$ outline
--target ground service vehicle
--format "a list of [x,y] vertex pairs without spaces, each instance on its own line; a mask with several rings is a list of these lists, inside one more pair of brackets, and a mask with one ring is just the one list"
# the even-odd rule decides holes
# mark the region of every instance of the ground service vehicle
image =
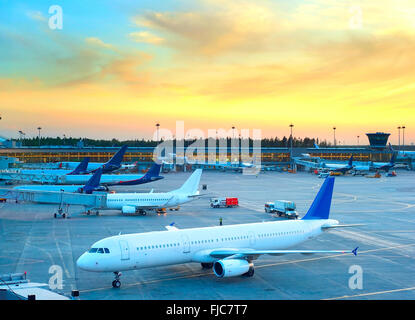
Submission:
[[239,205],[238,198],[212,198],[210,201],[210,206],[213,208],[227,207],[225,208],[235,207]]
[[265,205],[265,212],[270,213],[275,213],[279,216],[284,216],[288,218],[298,219],[298,215],[296,211],[296,207],[295,203],[291,201],[282,200],[278,200],[274,202],[267,202]]

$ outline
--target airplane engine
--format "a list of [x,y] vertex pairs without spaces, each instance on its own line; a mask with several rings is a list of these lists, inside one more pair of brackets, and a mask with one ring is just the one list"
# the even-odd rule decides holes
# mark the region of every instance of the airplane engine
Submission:
[[230,277],[243,275],[253,271],[253,263],[246,261],[248,260],[236,259],[231,259],[227,260],[219,260],[214,263],[213,270],[217,277]]
[[125,214],[135,214],[136,212],[136,208],[133,206],[123,206],[122,209],[122,213]]

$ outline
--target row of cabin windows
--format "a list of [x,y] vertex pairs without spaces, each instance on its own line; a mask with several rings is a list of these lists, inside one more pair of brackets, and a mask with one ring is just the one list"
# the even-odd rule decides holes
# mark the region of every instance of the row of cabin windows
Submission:
[[[141,250],[158,249],[164,248],[175,247],[180,245],[179,243],[176,243],[172,244],[165,244],[155,245],[149,246],[137,247],[137,250]],[[276,236],[292,234],[297,234],[305,232],[302,230],[294,230],[296,231],[281,232],[277,233],[273,233],[259,234],[258,237],[260,238]],[[238,236],[234,237],[229,237],[221,238],[221,241],[227,241],[242,240],[249,239],[249,236]],[[198,244],[210,243],[214,243],[214,239],[209,239],[205,240],[200,240],[190,241],[191,245]],[[217,237],[216,242],[219,242],[219,239]]]
[[174,244],[169,244],[151,245],[152,246],[148,245],[148,246],[137,247],[137,250],[142,250],[159,249],[164,248],[177,247],[181,245],[178,243],[172,243]]
[[159,198],[153,198],[149,199],[110,199],[108,200],[114,202],[118,202],[135,201],[135,202],[142,201],[158,201],[163,200],[161,201],[166,201],[169,199]]
[[103,254],[104,253],[108,253],[109,255],[110,251],[108,248],[91,248],[89,251],[89,253],[99,253]]
[[271,237],[285,235],[290,235],[304,233],[304,231],[302,230],[294,230],[296,231],[291,231],[281,232],[271,233],[259,234],[258,237],[260,238]]

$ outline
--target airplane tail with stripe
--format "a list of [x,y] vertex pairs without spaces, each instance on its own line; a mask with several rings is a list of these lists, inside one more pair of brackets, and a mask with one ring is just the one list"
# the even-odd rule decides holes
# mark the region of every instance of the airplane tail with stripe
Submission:
[[144,178],[147,180],[158,180],[163,178],[160,174],[161,165],[156,163],[153,163],[153,164],[147,172],[145,173]]
[[123,159],[124,155],[128,148],[128,146],[123,146],[106,164],[104,165],[116,166],[120,166]]
[[352,155],[349,160],[348,162],[348,166],[351,167],[353,166],[353,155]]
[[66,175],[79,175],[87,173],[87,170],[90,158],[89,157],[85,157],[77,167],[71,172]]
[[99,187],[102,174],[103,170],[104,169],[100,168],[95,171],[95,172],[83,188],[83,193],[90,194],[94,191]]

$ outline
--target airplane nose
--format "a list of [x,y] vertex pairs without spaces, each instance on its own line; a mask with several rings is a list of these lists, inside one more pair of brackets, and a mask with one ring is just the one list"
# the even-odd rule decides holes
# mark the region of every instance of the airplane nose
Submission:
[[89,267],[87,255],[88,254],[84,253],[78,258],[77,262],[77,266],[81,269],[85,270],[89,270],[90,269]]

